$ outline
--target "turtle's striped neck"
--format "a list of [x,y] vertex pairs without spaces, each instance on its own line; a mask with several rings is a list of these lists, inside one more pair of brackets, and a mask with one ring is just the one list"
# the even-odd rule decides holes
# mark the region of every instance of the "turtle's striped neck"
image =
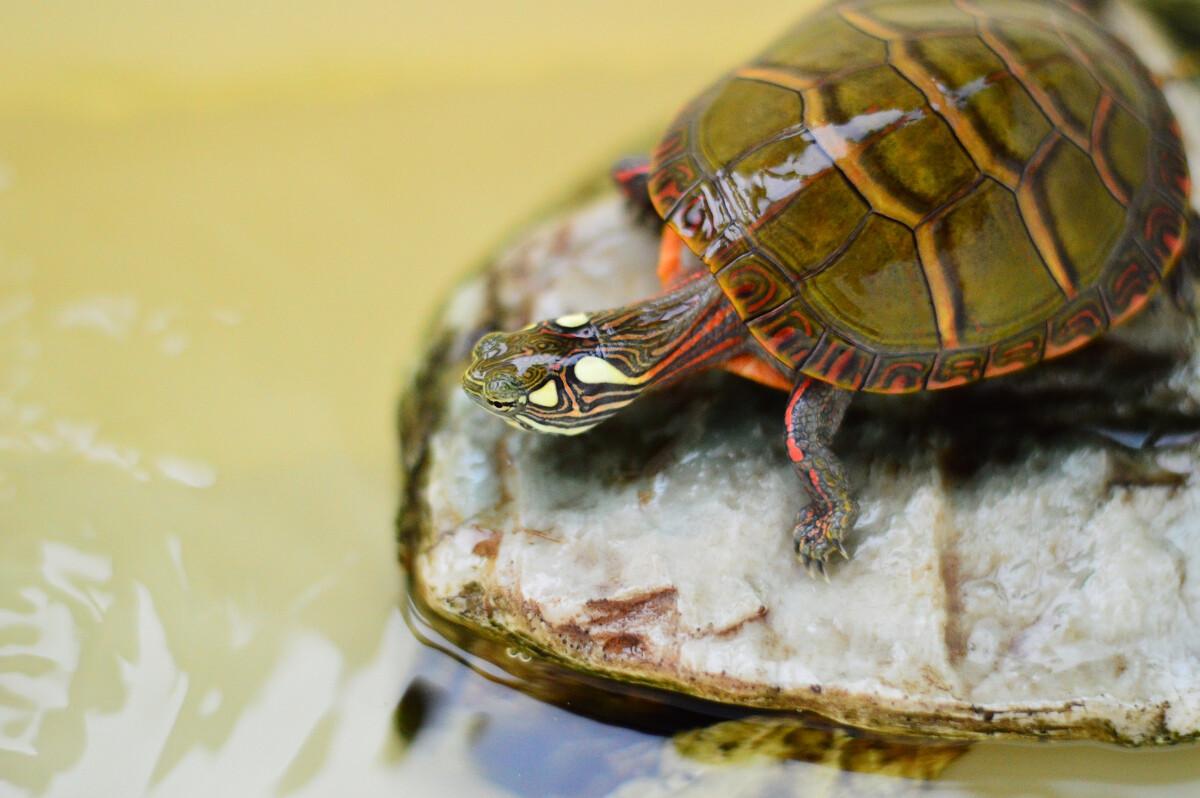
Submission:
[[666,384],[697,371],[717,366],[744,351],[746,338],[744,325],[716,282],[706,273],[699,273],[670,292],[621,309],[591,314],[590,321],[596,327],[598,348],[592,358],[605,362],[603,367],[589,359],[581,373],[577,362],[576,375],[588,383],[590,364],[596,375],[607,374],[627,385],[644,388]]

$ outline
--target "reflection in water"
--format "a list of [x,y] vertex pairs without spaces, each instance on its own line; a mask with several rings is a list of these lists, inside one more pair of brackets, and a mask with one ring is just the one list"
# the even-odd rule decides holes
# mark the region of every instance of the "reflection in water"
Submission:
[[[397,776],[386,755],[397,748],[388,721],[409,649],[395,605],[398,587],[389,522],[391,502],[387,391],[379,391],[378,444],[364,456],[357,454],[327,408],[338,392],[305,396],[306,357],[275,346],[250,315],[204,297],[204,279],[166,275],[140,280],[138,293],[95,293],[0,260],[0,686],[0,796],[321,794],[374,766],[382,793]],[[240,297],[268,321],[279,288],[263,286],[263,298]],[[272,414],[290,405],[289,423],[271,425]],[[262,362],[276,364],[270,384],[263,382]]]
[[[582,691],[580,679],[555,679],[533,659],[510,657],[509,672],[462,648],[410,612],[414,632],[430,648],[418,654],[405,678],[406,688],[396,723],[409,740],[408,761],[439,763],[503,789],[503,794],[534,798],[641,798],[663,796],[744,796],[754,798],[938,795],[944,798],[972,796],[1045,796],[1049,797],[1190,796],[1200,779],[1200,759],[1194,750],[1136,752],[1095,745],[974,744],[968,749],[946,744],[880,742],[829,724],[806,722],[787,716],[751,716],[726,720],[700,715],[673,704],[658,704],[656,723],[646,723],[648,707],[643,697]],[[646,730],[627,728],[614,715],[625,703],[632,723]],[[477,783],[478,794],[494,794]]]
[[[78,610],[87,610],[92,622],[100,620],[104,609],[111,601],[111,596],[100,591],[96,583],[103,585],[111,575],[111,564],[103,558],[91,556],[65,545],[48,541],[43,544],[43,564],[41,569],[47,590],[32,586],[25,589],[0,611],[0,661],[4,666],[0,678],[0,688],[7,699],[0,707],[0,749],[24,756],[36,756],[38,740],[46,714],[68,706],[70,678],[79,664],[80,645],[75,633],[71,603]],[[81,577],[92,584],[78,585],[73,580]]]
[[409,684],[402,695],[396,711],[396,727],[401,741],[406,747],[411,746],[430,720],[431,713],[441,698],[439,689],[432,687],[424,678],[416,677]]
[[[765,715],[574,674],[495,642],[472,636],[410,603],[407,618],[420,640],[448,657],[430,651],[420,656],[397,714],[401,734],[431,738],[464,733],[470,756],[485,777],[518,795],[533,798],[612,798],[651,795],[709,795],[733,788],[737,795],[804,796],[847,796],[869,794],[899,796],[916,795],[967,749],[959,744],[875,738],[813,716],[783,713]],[[419,756],[420,742],[410,755]]]

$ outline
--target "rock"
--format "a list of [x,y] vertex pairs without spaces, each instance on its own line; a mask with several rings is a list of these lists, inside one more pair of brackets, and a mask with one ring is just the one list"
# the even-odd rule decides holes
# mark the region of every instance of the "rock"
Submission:
[[782,450],[783,395],[724,374],[712,374],[646,398],[593,434],[570,439],[519,433],[474,407],[457,386],[464,358],[478,334],[581,308],[616,305],[653,291],[654,236],[629,221],[618,200],[606,198],[534,232],[455,294],[437,327],[436,344],[406,405],[404,435],[410,502],[404,515],[413,590],[427,611],[589,672],[746,706],[815,711],[846,723],[886,731],[957,736],[1018,734],[1142,743],[1177,742],[1200,732],[1200,589],[1195,570],[1200,563],[1200,355],[1194,326],[1165,303],[1096,347],[1018,378],[918,398],[862,397],[835,444],[851,469],[863,507],[852,561],[835,569],[829,582],[810,580],[791,554],[788,532],[804,498]]
[[593,433],[571,439],[520,433],[475,407],[458,388],[465,357],[480,334],[578,310],[617,306],[655,292],[656,238],[610,195],[578,208],[528,234],[454,294],[432,332],[432,346],[402,407],[401,429],[407,488],[400,529],[414,598],[429,617],[580,672],[751,708],[808,711],[877,731],[965,738],[1002,735],[1156,745],[1200,737],[1200,339],[1195,318],[1162,299],[1132,324],[1078,354],[1013,377],[935,395],[857,398],[835,445],[850,470],[864,512],[851,540],[853,560],[834,569],[829,582],[811,580],[792,556],[789,529],[805,498],[784,454],[782,430],[784,395],[718,372],[645,398]]

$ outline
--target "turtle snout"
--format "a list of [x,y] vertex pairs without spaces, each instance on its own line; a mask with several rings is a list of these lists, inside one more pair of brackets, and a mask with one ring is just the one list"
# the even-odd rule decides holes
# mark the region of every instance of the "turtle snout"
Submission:
[[463,376],[463,386],[470,394],[481,398],[485,388],[493,379],[494,373],[503,368],[503,363],[498,363],[507,350],[502,334],[493,332],[482,336],[475,344],[471,351],[470,362]]
[[491,364],[490,368],[485,364],[476,363],[463,375],[463,389],[479,404],[496,413],[505,414],[521,403],[525,394],[524,388],[517,379],[511,367],[506,364]]
[[476,363],[496,360],[506,354],[507,346],[504,333],[492,332],[481,337],[475,345],[472,351],[472,356]]

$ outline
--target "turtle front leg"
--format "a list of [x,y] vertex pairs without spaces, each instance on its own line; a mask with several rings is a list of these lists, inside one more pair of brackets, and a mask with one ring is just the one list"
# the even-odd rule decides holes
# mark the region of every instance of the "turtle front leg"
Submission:
[[796,554],[810,572],[824,573],[825,566],[835,551],[848,559],[842,540],[857,520],[858,506],[851,493],[845,469],[831,450],[830,446],[853,394],[802,374],[793,390],[786,412],[786,439],[788,454],[810,500],[809,505],[799,514],[793,535]]

